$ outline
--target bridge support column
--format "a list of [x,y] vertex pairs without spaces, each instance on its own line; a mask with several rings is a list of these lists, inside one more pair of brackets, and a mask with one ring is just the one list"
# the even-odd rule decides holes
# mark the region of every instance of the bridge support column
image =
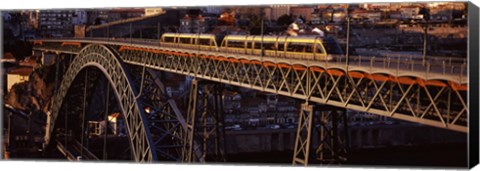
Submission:
[[[204,156],[207,157],[207,152],[210,158],[209,160],[225,162],[226,161],[225,144],[224,116],[223,107],[223,103],[222,96],[223,88],[221,84],[213,84],[204,87],[207,96],[214,99],[207,100],[208,104],[212,104],[211,105],[211,110],[204,109],[204,114],[202,117],[204,128],[203,136],[204,140],[203,142],[204,146]],[[206,106],[210,107],[210,105]]]
[[[187,127],[184,139],[184,147],[182,153],[183,162],[191,162],[198,161],[203,162],[207,160],[218,161],[225,161],[225,142],[223,121],[224,123],[223,114],[222,101],[221,94],[222,90],[220,84],[206,84],[202,85],[201,93],[201,97],[198,96],[200,84],[198,80],[194,79],[192,83],[188,105],[187,120]],[[200,120],[201,125],[196,125],[199,118]],[[196,142],[202,142],[197,144]]]
[[[333,108],[325,105],[319,106],[315,106],[306,104],[302,104],[298,121],[297,134],[295,140],[294,154],[292,164],[295,165],[308,165],[309,160],[314,160],[315,163],[326,163],[324,164],[340,163],[346,160],[346,153],[348,146],[348,134],[347,119],[345,109]],[[309,149],[312,147],[316,150],[314,151]],[[316,155],[313,157],[310,155]]]
[[193,79],[191,84],[188,103],[188,108],[186,120],[186,130],[184,136],[184,146],[182,152],[182,161],[185,162],[192,162],[194,159],[193,153],[194,149],[194,140],[195,128],[194,130],[195,124],[195,115],[197,107],[198,87],[198,80],[194,79]]
[[332,110],[328,110],[322,111],[317,116],[316,123],[320,123],[315,126],[319,134],[319,142],[315,152],[316,154],[316,159],[322,163],[328,164],[339,163],[346,161],[346,155],[348,147],[348,126],[347,121],[346,110],[344,109],[333,108]]
[[306,103],[301,105],[301,107],[298,121],[297,134],[296,133],[294,152],[292,164],[295,165],[302,165],[306,166],[308,164],[311,133],[313,114],[313,106]]

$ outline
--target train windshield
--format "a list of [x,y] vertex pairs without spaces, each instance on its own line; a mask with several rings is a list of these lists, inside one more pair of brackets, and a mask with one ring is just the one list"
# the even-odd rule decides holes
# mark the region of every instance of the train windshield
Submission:
[[326,52],[327,50],[327,54],[343,54],[343,52],[339,45],[334,38],[330,37],[328,37],[323,39],[323,47],[324,45]]

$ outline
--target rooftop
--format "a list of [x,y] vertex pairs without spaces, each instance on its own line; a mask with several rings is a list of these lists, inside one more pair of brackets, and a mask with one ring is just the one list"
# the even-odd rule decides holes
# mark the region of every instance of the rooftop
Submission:
[[36,65],[36,61],[35,58],[27,58],[19,62],[19,64],[20,66],[33,67]]
[[4,53],[4,55],[2,59],[15,59],[14,55],[12,53],[8,52]]
[[14,75],[29,76],[32,71],[33,73],[33,67],[21,66],[17,68],[15,68],[13,69],[8,72],[8,74]]
[[405,6],[400,7],[402,8],[419,8],[422,6],[418,5],[409,5]]
[[4,54],[1,60],[3,62],[14,62],[12,63],[16,62],[16,59],[12,53],[8,52]]

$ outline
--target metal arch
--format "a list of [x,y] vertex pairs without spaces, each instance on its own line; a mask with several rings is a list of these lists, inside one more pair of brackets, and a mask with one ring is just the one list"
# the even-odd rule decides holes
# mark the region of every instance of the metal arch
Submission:
[[187,128],[185,119],[177,105],[175,100],[169,97],[165,93],[164,86],[161,79],[159,78],[160,72],[137,66],[128,66],[130,73],[142,76],[133,79],[136,84],[143,87],[138,97],[139,100],[145,108],[148,108],[148,112],[144,112],[148,122],[148,128],[152,135],[153,144],[155,148],[159,160],[176,161],[180,161],[182,157],[183,137],[184,133]]
[[45,141],[47,145],[50,141],[52,135],[55,122],[60,112],[65,97],[73,82],[82,69],[89,66],[93,66],[101,70],[106,76],[113,88],[115,96],[121,101],[119,105],[125,118],[133,157],[136,162],[151,162],[157,159],[156,151],[151,149],[153,142],[149,129],[147,129],[148,122],[142,109],[142,104],[135,99],[138,93],[132,80],[128,73],[127,73],[121,60],[104,45],[92,45],[94,44],[85,46],[74,60],[65,74],[58,92],[55,97],[53,110],[52,114],[48,117],[46,130]]

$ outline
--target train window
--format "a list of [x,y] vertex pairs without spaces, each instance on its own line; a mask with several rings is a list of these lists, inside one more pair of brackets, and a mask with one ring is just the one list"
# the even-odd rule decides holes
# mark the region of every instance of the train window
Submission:
[[[275,42],[263,42],[263,48],[266,50],[273,50],[277,49],[275,47]],[[262,42],[255,42],[254,47],[256,49],[261,49],[262,47]]]
[[164,42],[173,43],[174,41],[174,37],[164,37]]
[[191,42],[190,43],[190,38],[179,38],[179,43],[184,44],[190,44]]
[[311,53],[313,52],[312,48],[312,44],[304,43],[289,43],[287,47],[287,51],[294,52],[302,52],[302,53],[304,52]]
[[264,44],[263,45],[265,50],[276,50],[275,43],[276,42],[264,42]]
[[201,45],[205,45],[209,46],[210,44],[210,39],[198,39],[198,44]]
[[278,42],[278,51],[283,51],[285,50],[284,46],[285,48],[285,44],[282,42]]
[[245,46],[244,42],[236,41],[228,41],[228,47],[239,48],[244,48]]
[[253,45],[252,42],[247,42],[247,48],[250,49],[254,46]]
[[[317,43],[316,46],[316,50],[317,48],[316,53],[319,54],[324,54],[325,52],[323,48],[322,49],[322,44],[321,43]],[[324,43],[323,45],[325,45]]]
[[343,54],[342,50],[341,49],[338,44],[333,38],[330,37],[328,38],[323,39],[323,45],[328,54]]

